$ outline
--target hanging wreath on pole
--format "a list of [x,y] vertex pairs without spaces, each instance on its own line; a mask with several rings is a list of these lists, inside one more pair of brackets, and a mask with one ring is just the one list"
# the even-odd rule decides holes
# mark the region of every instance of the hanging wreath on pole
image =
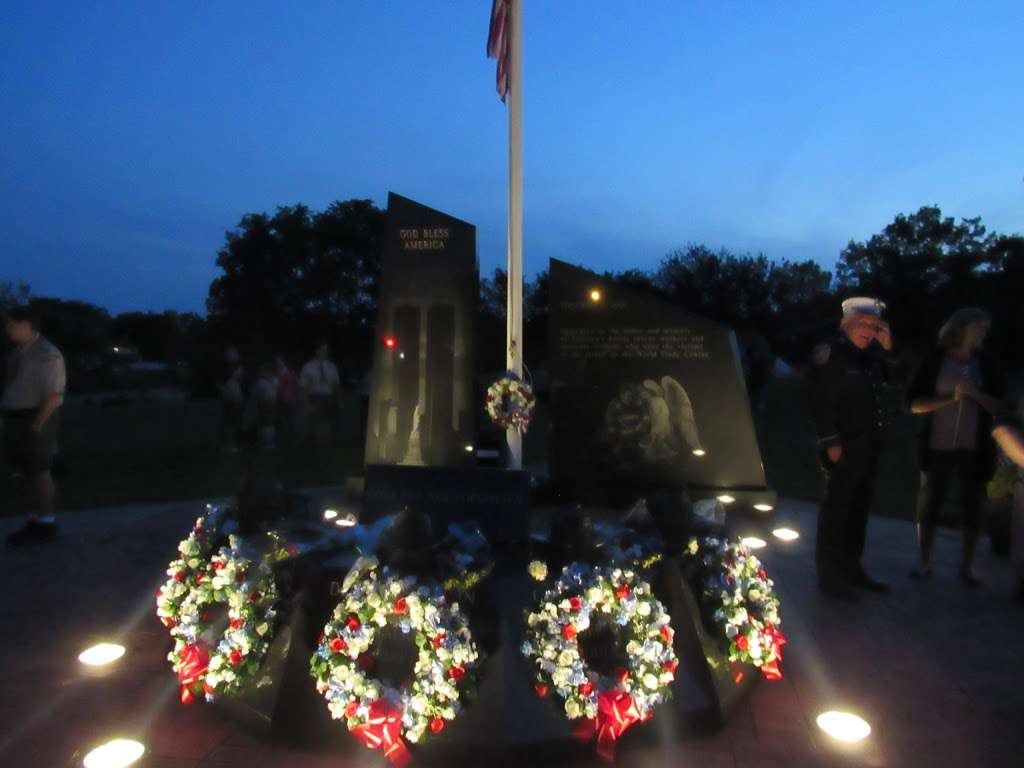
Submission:
[[[479,656],[466,620],[457,603],[448,601],[438,585],[418,584],[416,577],[399,577],[372,558],[360,558],[343,581],[341,599],[325,627],[310,666],[318,691],[326,698],[332,717],[344,721],[350,732],[369,749],[380,749],[397,768],[404,766],[412,757],[405,742],[418,743],[430,734],[439,734],[462,710],[462,698],[470,686]],[[372,647],[380,629],[392,625],[415,640],[417,655],[412,682],[397,689],[371,676],[367,670],[372,667]]]
[[485,408],[493,423],[502,429],[514,428],[522,435],[527,431],[535,405],[535,397],[531,386],[512,371],[508,371],[488,388],[485,398]]
[[[563,701],[566,718],[582,721],[574,735],[586,740],[597,737],[597,754],[605,760],[613,760],[616,740],[632,725],[652,719],[654,706],[666,700],[678,666],[669,614],[652,594],[651,587],[632,570],[609,566],[595,567],[575,562],[565,567],[556,583],[545,591],[538,607],[527,615],[527,630],[521,653],[537,667],[533,688],[543,698],[553,689]],[[590,666],[581,653],[579,637],[589,630],[597,617],[603,617],[613,626],[620,628],[627,664],[612,675],[601,674]],[[542,582],[547,577],[547,567],[537,560],[529,565],[530,576]]]
[[758,558],[742,543],[713,537],[701,539],[691,538],[684,554],[696,561],[701,584],[698,597],[727,642],[729,660],[758,667],[767,680],[777,680],[783,678],[779,665],[782,660],[782,647],[788,641],[780,630],[779,601],[774,591],[774,585]]

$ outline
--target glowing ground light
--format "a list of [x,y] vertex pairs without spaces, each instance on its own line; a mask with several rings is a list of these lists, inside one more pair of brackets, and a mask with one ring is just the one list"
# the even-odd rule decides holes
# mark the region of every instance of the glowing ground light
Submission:
[[734,503],[736,499],[732,496],[727,494],[717,496],[718,501],[724,504],[729,504]]
[[702,449],[694,449],[692,452],[693,455],[697,457],[702,457],[706,455],[706,451]]
[[87,754],[83,761],[84,768],[124,768],[138,761],[145,752],[144,746],[139,742],[127,739],[115,739],[98,747]]
[[754,509],[761,512],[769,512],[774,509],[773,505],[765,503],[759,503],[754,505]]
[[752,536],[748,536],[741,539],[741,543],[745,546],[751,549],[760,549],[768,545],[763,539]]
[[777,528],[772,531],[773,536],[783,541],[793,541],[798,539],[800,535],[797,531],[787,528]]
[[468,444],[464,446],[465,453],[466,452],[471,454],[474,450],[474,446],[470,444]]
[[125,648],[121,645],[109,643],[100,643],[89,648],[84,651],[78,656],[78,660],[83,664],[89,666],[103,666],[114,662],[121,658],[125,653]]
[[592,289],[589,293],[589,297],[590,301],[596,303],[602,301],[602,294],[600,290],[596,289]]
[[332,520],[338,517],[338,512],[332,509],[328,509],[324,511],[323,516],[325,520]]
[[339,527],[351,527],[355,525],[355,520],[348,517],[336,519],[335,524]]
[[871,726],[863,719],[851,713],[836,711],[828,711],[819,715],[816,720],[817,725],[828,735],[837,740],[848,743],[858,742],[870,735],[872,731]]

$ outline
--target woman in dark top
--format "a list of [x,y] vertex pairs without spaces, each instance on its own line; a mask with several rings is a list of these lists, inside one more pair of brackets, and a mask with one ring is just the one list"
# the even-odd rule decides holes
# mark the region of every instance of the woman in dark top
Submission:
[[918,455],[922,478],[918,507],[918,534],[921,562],[913,574],[918,579],[932,576],[931,553],[940,511],[948,493],[951,476],[958,477],[962,522],[962,558],[959,578],[972,588],[981,585],[972,572],[973,557],[980,528],[980,512],[986,484],[995,470],[996,448],[990,437],[994,417],[1002,412],[1005,393],[1004,378],[995,361],[980,350],[991,324],[988,314],[981,309],[967,308],[956,311],[940,330],[937,347],[922,363],[912,382],[908,395],[911,412],[925,416],[918,447]]

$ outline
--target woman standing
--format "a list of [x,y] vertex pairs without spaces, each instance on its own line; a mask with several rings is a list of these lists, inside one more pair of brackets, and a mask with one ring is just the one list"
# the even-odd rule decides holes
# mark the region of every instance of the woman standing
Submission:
[[982,309],[966,308],[955,312],[940,330],[937,347],[922,363],[911,385],[908,395],[911,412],[926,416],[918,448],[922,482],[918,508],[918,538],[921,562],[912,574],[918,579],[932,576],[931,553],[941,508],[946,499],[951,478],[957,475],[962,519],[962,555],[959,578],[968,586],[977,587],[982,583],[973,575],[972,564],[981,522],[980,517],[985,485],[994,473],[996,457],[995,445],[989,437],[993,428],[993,418],[1002,411],[1005,394],[1005,380],[995,361],[980,350],[991,325],[990,316]]

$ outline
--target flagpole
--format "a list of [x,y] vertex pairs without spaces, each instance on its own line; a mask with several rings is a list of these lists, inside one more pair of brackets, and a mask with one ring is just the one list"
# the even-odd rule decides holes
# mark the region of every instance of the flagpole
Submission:
[[[507,256],[507,368],[519,376],[523,376],[523,316],[522,186],[522,0],[510,0],[507,19],[509,98],[508,103],[509,139],[508,251]],[[506,435],[509,451],[509,469],[522,469],[522,436],[516,428],[508,428]]]

